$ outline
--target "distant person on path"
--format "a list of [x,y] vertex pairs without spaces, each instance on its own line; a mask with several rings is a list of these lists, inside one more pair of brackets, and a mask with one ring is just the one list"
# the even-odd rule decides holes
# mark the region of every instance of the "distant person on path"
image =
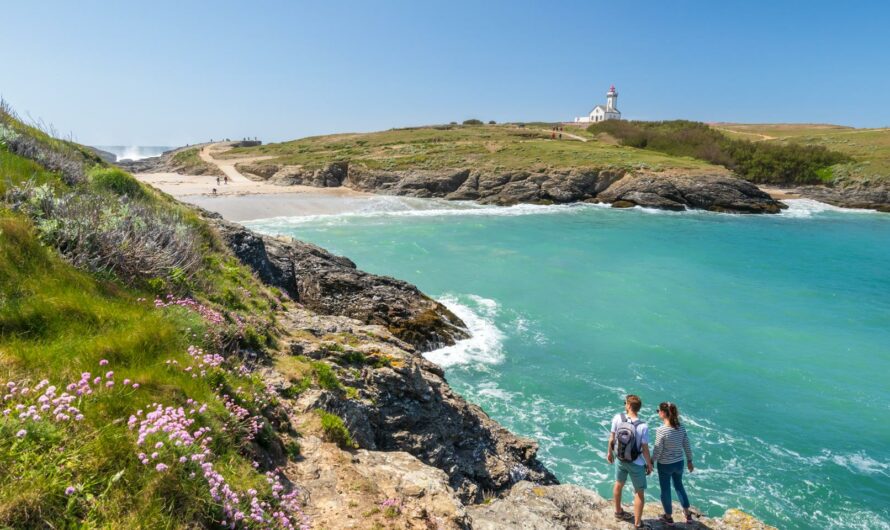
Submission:
[[217,195],[217,190],[216,188],[212,188],[212,193],[213,195]]
[[224,178],[224,183],[227,184],[228,184],[228,176],[226,175],[222,178]]
[[[637,417],[642,405],[641,399],[635,395],[628,395],[625,400],[625,412],[615,415],[612,420],[607,452],[607,461],[611,464],[618,460],[615,475],[616,480],[613,491],[615,512],[615,517],[620,520],[629,520],[633,517],[635,528],[648,528],[642,521],[642,514],[645,501],[645,490],[647,486],[646,476],[652,472],[652,462],[649,452],[649,442],[648,425]],[[633,516],[623,510],[621,500],[624,485],[629,475],[634,488],[634,512]]]
[[672,481],[680,503],[683,508],[687,524],[693,523],[689,500],[682,482],[684,458],[689,472],[693,472],[694,468],[692,451],[686,431],[680,422],[678,408],[673,402],[661,402],[658,408],[658,414],[664,424],[656,429],[656,441],[653,452],[652,459],[657,463],[657,467],[663,508],[665,512],[661,520],[669,526],[673,525],[672,510],[671,485]]
[[218,176],[217,175],[216,180],[217,186],[221,185],[220,184],[220,177]]

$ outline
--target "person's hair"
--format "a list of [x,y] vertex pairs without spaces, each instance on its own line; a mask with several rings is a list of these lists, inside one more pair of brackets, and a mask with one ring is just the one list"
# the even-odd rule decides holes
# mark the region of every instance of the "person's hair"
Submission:
[[630,406],[630,408],[635,414],[639,412],[642,406],[642,401],[638,396],[631,394],[626,397],[625,403]]
[[668,402],[661,402],[658,409],[666,415],[668,420],[671,427],[676,428],[680,427],[679,412],[677,407],[674,403]]

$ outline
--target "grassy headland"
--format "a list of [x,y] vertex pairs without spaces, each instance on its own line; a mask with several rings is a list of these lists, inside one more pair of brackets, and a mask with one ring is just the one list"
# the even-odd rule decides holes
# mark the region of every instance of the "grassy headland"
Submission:
[[564,136],[562,140],[553,140],[548,126],[531,124],[525,126],[507,125],[452,125],[398,129],[362,134],[342,134],[312,137],[287,142],[229,150],[222,157],[267,155],[276,157],[262,163],[284,165],[301,165],[309,169],[321,168],[332,162],[345,161],[372,169],[392,170],[473,168],[495,171],[595,168],[646,169],[658,171],[671,169],[717,171],[722,170],[708,163],[686,157],[679,157],[597,141],[582,142]]

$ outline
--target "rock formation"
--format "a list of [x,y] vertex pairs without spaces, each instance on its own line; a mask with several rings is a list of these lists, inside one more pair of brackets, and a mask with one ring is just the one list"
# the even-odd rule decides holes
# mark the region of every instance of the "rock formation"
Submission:
[[676,173],[631,172],[615,169],[577,169],[542,172],[530,171],[511,171],[495,172],[471,169],[386,171],[369,169],[358,164],[336,162],[319,169],[308,170],[298,166],[281,166],[265,163],[237,166],[241,170],[274,183],[286,185],[297,184],[325,187],[345,186],[359,191],[426,198],[436,197],[452,200],[475,200],[482,204],[511,205],[521,203],[566,203],[584,201],[613,203],[616,207],[640,206],[676,210],[688,208],[737,213],[778,213],[784,206],[752,184],[729,174]]
[[265,283],[279,288],[291,298],[305,307],[322,314],[347,316],[365,323],[383,325],[395,335],[421,351],[427,351],[452,344],[469,336],[463,322],[443,305],[429,298],[411,284],[389,277],[370,274],[357,269],[355,264],[347,258],[336,256],[317,246],[288,238],[281,238],[259,235],[237,224],[226,221],[216,214],[204,212],[205,217],[215,226],[226,243],[240,260],[251,268]]

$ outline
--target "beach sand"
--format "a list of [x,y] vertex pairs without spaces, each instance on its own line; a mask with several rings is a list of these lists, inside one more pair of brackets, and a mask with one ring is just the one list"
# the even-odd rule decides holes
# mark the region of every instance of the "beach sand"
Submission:
[[802,196],[791,189],[763,186],[758,186],[761,190],[767,193],[774,199],[778,200],[793,199],[798,199]]

